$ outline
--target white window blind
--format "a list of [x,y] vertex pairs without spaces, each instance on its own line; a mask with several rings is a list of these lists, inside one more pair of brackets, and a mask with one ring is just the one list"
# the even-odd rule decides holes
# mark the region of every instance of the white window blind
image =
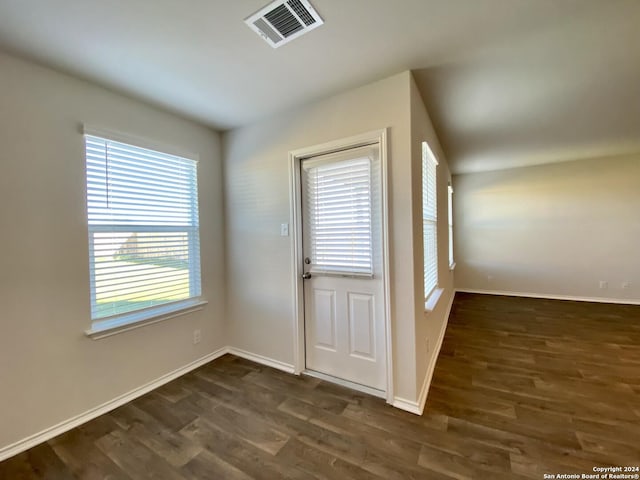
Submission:
[[449,266],[452,268],[455,262],[454,260],[453,239],[453,204],[452,206],[453,198],[453,188],[449,183],[448,190],[448,222],[449,244]]
[[345,274],[373,274],[372,243],[371,188],[371,162],[369,158],[351,160],[335,162],[308,168],[306,172],[307,204],[306,220],[310,233],[312,271]]
[[201,296],[198,205],[196,161],[85,134],[91,301],[92,320],[96,320]]
[[437,242],[437,175],[436,168],[438,163],[427,143],[423,141],[422,146],[422,192],[423,214],[423,233],[424,255],[424,286],[425,300],[437,288],[438,281]]

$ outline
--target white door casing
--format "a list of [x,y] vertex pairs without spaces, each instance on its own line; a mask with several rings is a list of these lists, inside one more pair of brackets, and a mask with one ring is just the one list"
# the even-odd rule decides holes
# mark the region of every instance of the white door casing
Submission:
[[386,334],[385,316],[382,181],[379,143],[306,158],[300,161],[302,236],[302,274],[308,278],[304,282],[305,365],[307,369],[361,385],[382,392],[387,391]]

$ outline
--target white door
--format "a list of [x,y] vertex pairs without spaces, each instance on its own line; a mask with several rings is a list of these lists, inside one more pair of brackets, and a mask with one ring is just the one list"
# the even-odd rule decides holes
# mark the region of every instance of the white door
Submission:
[[306,368],[382,391],[386,391],[386,369],[383,268],[381,180],[379,146],[372,145],[304,159],[301,163],[303,234],[303,260]]

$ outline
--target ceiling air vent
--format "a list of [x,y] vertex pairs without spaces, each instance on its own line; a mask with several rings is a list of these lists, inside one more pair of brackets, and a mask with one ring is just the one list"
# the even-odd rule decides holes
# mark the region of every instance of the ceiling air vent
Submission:
[[319,15],[307,0],[276,0],[244,20],[246,24],[275,49],[316,28],[324,23]]

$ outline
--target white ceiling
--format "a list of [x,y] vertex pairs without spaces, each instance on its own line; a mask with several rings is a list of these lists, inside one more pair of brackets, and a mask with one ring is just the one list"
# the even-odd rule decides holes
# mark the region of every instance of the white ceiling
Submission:
[[326,24],[280,49],[272,49],[243,23],[243,19],[266,4],[267,0],[0,0],[0,47],[148,101],[220,129],[237,127],[273,113],[412,68],[452,168],[457,173],[551,162],[593,156],[604,156],[640,152],[640,0],[311,0]]

